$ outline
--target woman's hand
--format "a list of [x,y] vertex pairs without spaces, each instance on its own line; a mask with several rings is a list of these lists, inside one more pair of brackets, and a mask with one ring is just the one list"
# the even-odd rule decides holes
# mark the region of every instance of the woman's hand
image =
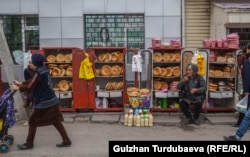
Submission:
[[11,86],[10,84],[10,88],[13,90],[19,90],[19,88],[16,84],[12,84]]
[[16,85],[22,85],[22,82],[15,80],[13,83]]

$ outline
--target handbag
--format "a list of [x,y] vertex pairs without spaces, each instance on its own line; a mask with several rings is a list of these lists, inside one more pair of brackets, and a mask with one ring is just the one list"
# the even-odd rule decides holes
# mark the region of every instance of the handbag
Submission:
[[236,105],[235,109],[239,112],[244,113],[246,113],[247,109],[248,100],[248,96],[247,95],[239,101]]

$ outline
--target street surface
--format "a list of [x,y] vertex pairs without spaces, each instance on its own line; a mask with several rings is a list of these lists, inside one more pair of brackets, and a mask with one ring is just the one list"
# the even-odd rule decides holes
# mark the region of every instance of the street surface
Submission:
[[[17,122],[15,126],[9,129],[9,133],[15,137],[14,144],[10,148],[9,152],[5,153],[0,153],[0,157],[71,157],[108,157],[108,145],[109,140],[148,140],[171,141],[169,140],[180,141],[184,140],[187,141],[223,141],[223,136],[228,135],[233,135],[237,129],[230,126],[232,125],[227,123],[217,124],[203,123],[199,126],[194,125],[184,126],[180,125],[180,123],[172,123],[169,125],[166,123],[157,123],[152,127],[132,127],[124,126],[123,123],[97,122],[75,120],[71,121],[66,119],[64,123],[67,130],[72,141],[72,147],[57,148],[55,144],[61,142],[61,138],[56,130],[53,126],[42,127],[38,128],[33,149],[31,150],[24,150],[22,151],[17,149],[16,145],[24,143],[27,135],[28,126],[23,125],[23,121]],[[243,139],[245,141],[250,141],[250,133],[248,132]],[[230,117],[221,117],[225,120]]]

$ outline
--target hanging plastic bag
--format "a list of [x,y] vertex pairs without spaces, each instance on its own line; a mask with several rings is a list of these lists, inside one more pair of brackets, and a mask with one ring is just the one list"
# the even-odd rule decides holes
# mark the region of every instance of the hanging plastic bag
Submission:
[[16,50],[12,52],[14,53],[13,54],[15,62],[20,65],[23,65],[24,57],[24,53],[26,53],[21,50]]
[[84,59],[81,63],[79,70],[79,78],[87,80],[90,80],[94,78],[95,77],[94,72],[92,67],[92,63],[90,62],[89,55],[87,53],[83,53],[85,54],[85,58]]
[[23,61],[23,70],[28,67],[29,63],[30,60],[31,62],[31,58],[32,54],[29,50],[28,52],[24,52],[23,54],[24,58]]
[[248,96],[246,96],[240,100],[236,105],[236,109],[237,111],[242,113],[246,113],[247,109],[248,100]]
[[142,72],[142,63],[141,65],[142,61],[141,56],[139,55],[134,55],[132,59],[132,72]]

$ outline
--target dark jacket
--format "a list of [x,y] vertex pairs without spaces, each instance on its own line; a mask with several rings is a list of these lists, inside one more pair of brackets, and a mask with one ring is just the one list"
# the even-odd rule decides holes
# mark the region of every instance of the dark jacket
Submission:
[[[206,97],[206,91],[207,87],[206,86],[206,82],[202,76],[198,74],[197,73],[193,79],[190,78],[188,81],[184,82],[183,83],[181,79],[177,87],[180,91],[180,101],[185,101],[190,104],[191,103],[199,102],[203,102]],[[193,88],[197,88],[198,90],[198,92],[194,94],[192,94],[188,91]]]
[[36,72],[32,79],[27,81],[23,82],[24,86],[19,87],[20,91],[24,91],[32,89],[33,90],[33,94],[32,101],[35,108],[39,109],[43,109],[51,107],[55,105],[58,105],[59,101],[54,92],[51,86],[52,86],[50,75],[46,67],[44,66],[38,66],[35,71]]
[[243,94],[246,93],[250,93],[250,58],[248,58],[244,60],[243,64],[242,73],[243,89]]
[[[33,75],[34,77],[35,71],[33,70],[28,66],[28,67],[24,69],[24,78],[25,80],[29,80],[32,79]],[[27,101],[31,101],[32,99],[32,92],[33,94],[32,90],[27,90],[25,93],[25,98]]]
[[33,71],[28,65],[28,67],[24,69],[24,79],[27,80],[31,79],[33,76],[35,72],[34,73],[34,69]]

